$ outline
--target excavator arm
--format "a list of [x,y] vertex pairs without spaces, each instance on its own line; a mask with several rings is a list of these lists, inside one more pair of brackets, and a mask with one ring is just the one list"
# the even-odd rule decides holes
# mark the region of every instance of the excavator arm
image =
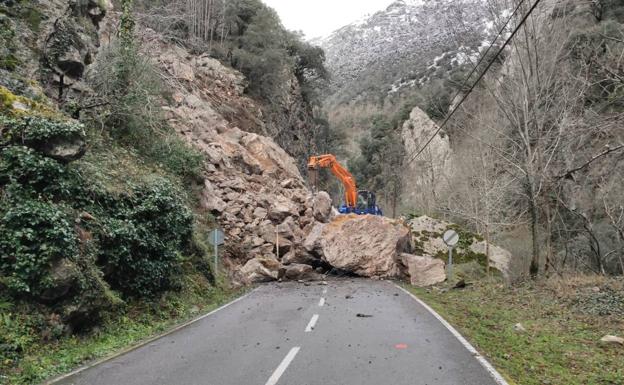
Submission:
[[346,206],[350,208],[355,208],[357,204],[358,194],[355,180],[352,174],[338,162],[335,156],[330,154],[325,155],[309,157],[308,168],[313,185],[316,187],[318,176],[318,172],[320,168],[330,169],[333,174],[343,183],[345,190],[345,194]]

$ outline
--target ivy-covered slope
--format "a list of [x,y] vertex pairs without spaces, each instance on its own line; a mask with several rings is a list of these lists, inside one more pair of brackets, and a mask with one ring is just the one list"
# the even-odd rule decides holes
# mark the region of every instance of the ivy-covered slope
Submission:
[[[204,157],[180,140],[159,115],[150,110],[150,120],[138,104],[146,100],[166,100],[166,94],[153,85],[148,64],[139,61],[136,48],[130,40],[124,47],[112,46],[106,51],[113,68],[90,76],[74,71],[78,62],[90,67],[98,53],[98,26],[108,8],[108,1],[41,1],[36,11],[28,1],[0,2],[0,218],[0,383],[34,383],[142,337],[167,323],[170,318],[185,317],[221,298],[207,255],[211,253],[205,241],[213,217],[200,211],[197,194]],[[125,92],[108,95],[93,89],[94,79],[126,85]],[[64,43],[59,37],[59,24],[72,31],[75,38]],[[58,61],[49,61],[49,43],[60,48],[52,54]],[[134,333],[122,332],[122,323]],[[128,13],[127,25],[133,26]],[[132,26],[127,36],[132,39]]]

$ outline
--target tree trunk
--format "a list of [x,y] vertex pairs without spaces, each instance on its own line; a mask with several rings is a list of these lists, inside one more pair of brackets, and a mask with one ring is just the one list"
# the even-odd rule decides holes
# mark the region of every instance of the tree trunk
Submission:
[[539,236],[539,219],[538,206],[536,200],[534,188],[533,184],[529,177],[527,177],[528,181],[527,192],[529,196],[529,208],[531,220],[532,248],[532,257],[530,267],[530,274],[534,279],[539,273],[540,259]]

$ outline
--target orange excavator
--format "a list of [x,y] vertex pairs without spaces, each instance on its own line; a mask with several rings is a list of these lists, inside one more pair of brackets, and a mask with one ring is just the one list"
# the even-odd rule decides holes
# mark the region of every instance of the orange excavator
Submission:
[[369,191],[363,190],[358,191],[356,183],[352,174],[338,162],[334,155],[328,154],[326,155],[316,156],[310,157],[308,164],[309,175],[312,186],[316,189],[320,169],[328,169],[341,181],[344,186],[345,192],[345,202],[339,209],[340,213],[345,214],[354,213],[360,215],[383,215],[381,209],[377,206],[375,194]]

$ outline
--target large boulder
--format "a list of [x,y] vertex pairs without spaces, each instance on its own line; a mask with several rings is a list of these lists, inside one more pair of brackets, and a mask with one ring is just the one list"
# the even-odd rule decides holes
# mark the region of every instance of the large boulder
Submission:
[[323,231],[326,225],[321,223],[316,223],[305,239],[303,244],[304,250],[312,255],[318,256],[322,256],[323,252],[323,247],[321,241],[322,241]]
[[316,272],[312,266],[304,264],[292,264],[285,267],[283,273],[283,278],[287,280],[291,280],[295,281],[302,280],[307,281],[320,280],[321,276]]
[[402,254],[401,259],[403,264],[407,269],[411,284],[418,287],[425,287],[432,286],[446,281],[445,264],[442,260],[426,256],[419,256],[408,254]]
[[332,214],[332,201],[330,196],[326,191],[322,191],[314,195],[312,201],[312,205],[314,218],[318,221],[323,223],[327,223],[330,221]]
[[244,265],[240,271],[244,282],[249,283],[268,282],[277,280],[281,266],[280,262],[275,259],[268,257],[257,257],[250,260]]
[[400,273],[399,259],[401,253],[409,251],[410,237],[410,230],[400,222],[379,216],[372,216],[344,215],[336,218],[323,228],[321,242],[324,260],[335,268],[351,272],[359,276],[385,278],[398,277]]
[[489,252],[490,266],[500,272],[505,278],[510,279],[510,266],[512,258],[512,254],[508,251],[491,243],[488,245],[482,237],[478,235],[461,228],[455,224],[426,216],[423,216],[411,219],[408,223],[412,231],[412,242],[414,246],[414,254],[429,256],[434,256],[447,255],[448,249],[442,238],[444,233],[448,230],[453,229],[459,232],[461,239],[460,244],[454,251],[454,261],[457,263],[470,263],[475,262],[485,267]]
[[81,136],[77,135],[71,138],[55,138],[44,143],[39,150],[41,151],[46,155],[61,162],[68,163],[79,159],[83,157],[87,150],[87,146],[85,141]]

